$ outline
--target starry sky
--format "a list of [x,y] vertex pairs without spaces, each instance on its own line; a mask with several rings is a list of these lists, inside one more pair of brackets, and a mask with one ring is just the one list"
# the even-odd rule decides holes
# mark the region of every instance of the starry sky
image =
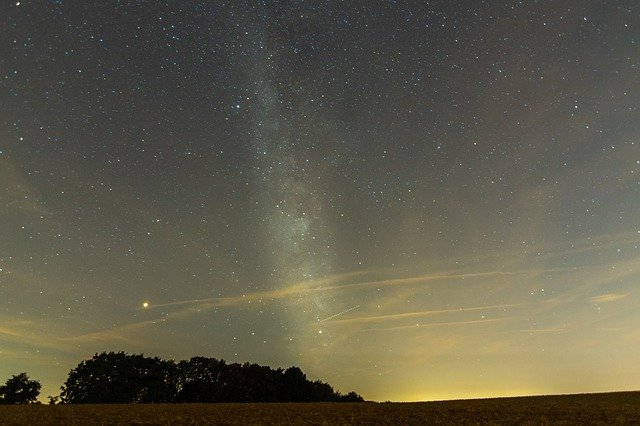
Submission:
[[640,5],[637,1],[457,1],[301,1],[3,0],[0,4],[0,383],[23,370],[43,384],[42,396],[57,394],[70,369],[97,352],[117,350],[179,360],[197,355],[282,367],[297,365],[311,378],[326,381],[342,392],[354,390],[368,399],[398,401],[639,389],[640,381]]

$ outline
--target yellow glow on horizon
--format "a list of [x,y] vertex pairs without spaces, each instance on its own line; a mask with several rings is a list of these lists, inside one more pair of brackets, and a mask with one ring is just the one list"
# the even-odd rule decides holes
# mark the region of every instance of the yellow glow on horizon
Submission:
[[404,395],[396,402],[414,402],[435,401],[458,400],[474,399],[497,398],[502,398],[528,396],[543,395],[550,394],[542,390],[530,389],[528,390],[516,390],[509,392],[449,392],[427,393],[408,395]]

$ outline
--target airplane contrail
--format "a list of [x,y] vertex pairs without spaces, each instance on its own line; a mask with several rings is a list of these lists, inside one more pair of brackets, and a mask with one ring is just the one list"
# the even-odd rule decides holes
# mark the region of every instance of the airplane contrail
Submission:
[[360,305],[357,305],[355,306],[343,311],[328,317],[322,320],[317,321],[320,323],[321,323],[329,320],[354,310],[360,307]]

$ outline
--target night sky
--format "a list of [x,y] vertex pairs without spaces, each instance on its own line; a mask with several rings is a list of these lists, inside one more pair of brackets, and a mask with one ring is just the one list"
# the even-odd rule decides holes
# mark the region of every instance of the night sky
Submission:
[[279,367],[298,366],[310,377],[373,400],[414,400],[640,389],[640,4],[636,1],[300,1],[2,0],[0,7],[0,383],[23,370],[43,383],[42,397],[57,394],[70,369],[97,352],[117,350],[179,360],[198,355]]

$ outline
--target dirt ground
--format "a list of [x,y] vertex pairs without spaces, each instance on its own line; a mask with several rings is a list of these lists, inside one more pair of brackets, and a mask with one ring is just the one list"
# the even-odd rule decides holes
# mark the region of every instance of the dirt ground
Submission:
[[413,403],[283,403],[239,404],[159,404],[137,405],[56,405],[0,406],[0,424],[106,425],[111,424],[323,424],[327,425],[348,424],[484,424],[640,424],[640,392],[623,392],[617,393],[507,398]]

